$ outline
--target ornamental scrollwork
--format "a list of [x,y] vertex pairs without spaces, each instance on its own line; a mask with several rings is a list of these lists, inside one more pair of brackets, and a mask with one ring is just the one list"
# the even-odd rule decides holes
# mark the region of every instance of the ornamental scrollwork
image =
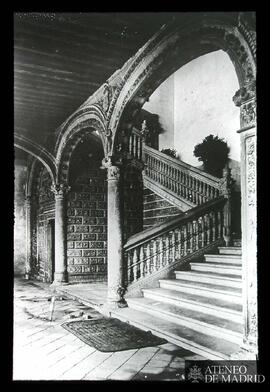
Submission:
[[63,183],[59,183],[57,184],[53,184],[50,189],[54,194],[55,196],[62,197],[71,189],[67,184]]
[[251,100],[252,99],[256,98],[256,82],[255,80],[252,80],[248,83],[247,83],[237,91],[236,92],[233,98],[233,100],[236,106],[240,106],[244,103]]
[[256,180],[256,176],[255,147],[255,143],[252,136],[246,140],[247,158],[247,193],[248,205],[251,206],[255,206],[255,198]]

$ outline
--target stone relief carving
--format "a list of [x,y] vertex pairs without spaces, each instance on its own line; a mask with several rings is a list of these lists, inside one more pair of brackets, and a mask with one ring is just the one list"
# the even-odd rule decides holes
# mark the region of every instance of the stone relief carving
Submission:
[[235,94],[233,98],[233,100],[236,106],[240,106],[244,103],[255,98],[256,98],[256,84],[255,80],[253,80],[251,81],[239,89]]
[[256,180],[256,175],[255,148],[255,144],[254,137],[250,137],[246,139],[247,159],[247,191],[248,205],[254,207],[255,205]]
[[108,169],[108,181],[111,180],[119,180],[120,178],[120,168],[117,166],[109,166]]
[[109,129],[108,128],[105,132],[105,138],[106,136],[105,143],[105,149],[107,156],[111,152],[112,142],[112,137],[113,135],[111,130]]
[[255,125],[256,121],[256,103],[255,101],[251,101],[241,106],[241,123],[242,127],[246,127],[248,126]]
[[56,195],[54,196],[63,197],[71,188],[67,184],[63,183],[59,183],[57,184],[53,184],[50,189]]
[[107,82],[104,86],[102,100],[102,108],[105,114],[107,112],[109,108],[111,97],[111,91],[110,87],[108,83]]

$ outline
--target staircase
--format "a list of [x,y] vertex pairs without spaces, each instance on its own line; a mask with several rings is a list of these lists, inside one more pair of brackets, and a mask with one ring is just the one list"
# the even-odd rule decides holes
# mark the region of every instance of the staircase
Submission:
[[163,337],[169,341],[211,359],[228,359],[231,354],[237,351],[242,340],[242,328],[241,261],[241,247],[219,247],[219,254],[204,254],[205,261],[200,263],[190,262],[190,271],[175,270],[175,279],[161,279],[157,288],[142,289],[143,297],[127,298],[128,308],[113,312],[112,315],[146,330],[150,330],[157,335]]
[[[229,359],[230,355],[238,351],[243,335],[242,300],[242,268],[240,243],[232,241],[230,230],[231,226],[231,179],[229,170],[225,170],[223,178],[219,179],[176,159],[169,157],[145,144],[141,134],[137,129],[132,131],[127,148],[127,157],[137,163],[141,162],[144,168],[143,177],[144,187],[149,189],[146,193],[152,198],[162,200],[161,212],[145,198],[144,219],[155,217],[153,221],[145,222],[144,230],[130,237],[124,245],[124,253],[125,283],[127,290],[125,298],[129,307],[112,311],[111,315],[165,338],[169,341],[210,359]],[[164,219],[164,209],[174,216],[168,219],[158,221],[159,214]]]

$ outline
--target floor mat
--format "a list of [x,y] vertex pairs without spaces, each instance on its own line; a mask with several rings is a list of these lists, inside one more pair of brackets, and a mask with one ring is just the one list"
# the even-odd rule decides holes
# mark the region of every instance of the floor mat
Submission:
[[111,352],[155,346],[167,343],[167,341],[154,335],[149,330],[147,332],[114,318],[98,318],[100,319],[77,321],[62,324],[62,327],[69,331],[87,344],[94,347],[98,350],[104,352]]

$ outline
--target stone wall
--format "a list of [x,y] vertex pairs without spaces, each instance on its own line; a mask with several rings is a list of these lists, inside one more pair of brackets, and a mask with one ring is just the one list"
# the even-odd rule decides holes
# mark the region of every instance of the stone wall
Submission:
[[25,269],[26,254],[25,229],[26,225],[25,206],[25,194],[24,187],[26,180],[26,165],[21,162],[17,161],[15,162],[14,181],[14,274],[19,276],[20,275],[24,275]]
[[[48,249],[48,227],[49,221],[54,219],[54,207],[55,209],[54,195],[51,189],[52,182],[50,176],[48,172],[45,168],[42,168],[39,174],[38,180],[37,205],[36,217],[37,245],[37,251],[36,265],[33,265],[35,273],[36,278],[48,282],[52,282],[53,278],[52,273],[52,265],[54,262]],[[33,226],[36,224],[33,222]],[[33,264],[36,262],[33,260]]]
[[122,185],[123,191],[123,218],[123,239],[125,243],[129,237],[143,230],[143,185],[141,171],[133,167],[127,167],[123,174],[123,181]]
[[145,187],[143,195],[143,228],[144,230],[152,227],[165,221],[166,220],[171,218],[183,212],[179,209],[160,196]]
[[107,281],[107,192],[106,171],[97,167],[89,169],[78,177],[72,186],[67,198],[67,252],[68,278],[69,282],[82,282]]

